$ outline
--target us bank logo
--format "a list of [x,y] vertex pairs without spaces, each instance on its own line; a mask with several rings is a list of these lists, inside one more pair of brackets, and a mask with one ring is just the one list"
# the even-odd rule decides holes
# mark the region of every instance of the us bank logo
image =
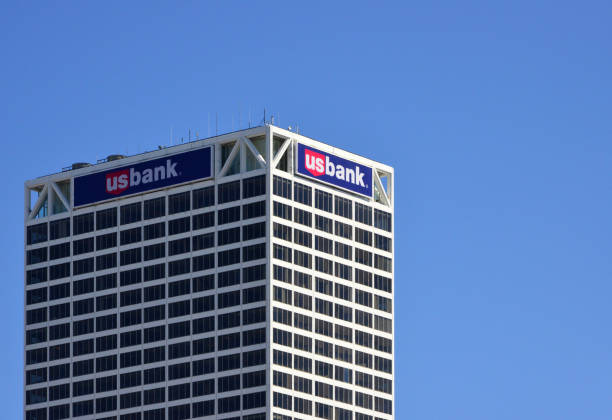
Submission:
[[74,206],[80,206],[110,199],[153,190],[187,182],[213,177],[212,147],[203,148],[147,161],[106,171],[86,175],[74,178]]
[[297,172],[301,175],[311,178],[363,195],[370,197],[372,196],[372,168],[337,156],[333,154],[320,151],[320,150],[298,143],[297,146]]
[[177,162],[173,162],[172,159],[167,159],[165,165],[161,165],[144,169],[141,171],[135,169],[134,167],[113,172],[106,175],[106,192],[115,195],[121,194],[129,188],[137,186],[141,184],[147,184],[179,176],[176,170]]

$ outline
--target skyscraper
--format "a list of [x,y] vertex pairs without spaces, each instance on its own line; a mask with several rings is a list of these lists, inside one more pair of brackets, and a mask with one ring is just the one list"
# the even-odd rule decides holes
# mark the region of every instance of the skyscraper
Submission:
[[133,420],[206,418],[239,420],[368,419],[393,419],[393,168],[270,124],[128,157],[113,155],[94,165],[76,164],[64,171],[25,182],[25,322],[24,411],[26,420],[84,418]]

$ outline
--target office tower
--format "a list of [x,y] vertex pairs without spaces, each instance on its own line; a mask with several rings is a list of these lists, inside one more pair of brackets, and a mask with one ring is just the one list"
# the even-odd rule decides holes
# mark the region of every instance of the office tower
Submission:
[[270,124],[131,156],[112,155],[94,165],[79,163],[56,173],[25,182],[25,286],[24,413],[26,420],[84,418],[133,420],[207,418],[224,420],[393,419],[393,168]]

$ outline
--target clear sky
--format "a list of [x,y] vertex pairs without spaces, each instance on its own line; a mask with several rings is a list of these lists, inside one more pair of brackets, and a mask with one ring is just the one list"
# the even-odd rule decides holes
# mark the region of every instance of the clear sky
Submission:
[[218,2],[222,7],[209,2],[3,2],[0,6],[0,140],[3,147],[2,172],[6,184],[0,214],[4,226],[1,244],[4,279],[0,296],[0,315],[4,318],[0,402],[6,419],[21,419],[23,347],[23,181],[81,161],[93,162],[112,153],[137,153],[188,138],[189,129],[203,137],[214,133],[217,112],[220,133],[247,126],[249,112],[253,125],[261,121],[264,107],[281,127],[298,124],[303,134],[392,165],[396,171],[396,266],[395,283],[396,419],[401,420],[612,419],[612,220],[612,7],[610,1],[465,1],[449,2]]

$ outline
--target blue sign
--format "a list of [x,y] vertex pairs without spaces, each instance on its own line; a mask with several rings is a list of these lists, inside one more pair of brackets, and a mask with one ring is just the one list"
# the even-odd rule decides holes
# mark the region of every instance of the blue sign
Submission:
[[74,179],[74,206],[81,206],[101,201],[143,192],[199,179],[212,177],[212,147],[207,147],[143,162],[136,163],[132,165],[112,169],[106,172],[100,172],[79,177]]
[[313,148],[300,143],[297,144],[297,172],[301,175],[369,197],[372,197],[372,168],[357,163]]

